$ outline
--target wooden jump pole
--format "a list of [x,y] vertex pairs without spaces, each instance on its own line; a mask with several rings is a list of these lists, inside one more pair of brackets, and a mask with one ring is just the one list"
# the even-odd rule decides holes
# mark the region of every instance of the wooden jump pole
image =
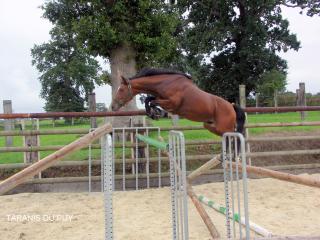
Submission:
[[[279,171],[276,171],[265,168],[252,166],[248,166],[246,167],[247,173],[248,173],[266,177],[274,178],[280,180],[294,183],[307,186],[320,188],[320,180],[316,179],[312,177],[308,177],[290,174]],[[188,175],[188,180],[191,181],[195,179],[197,177],[201,175],[208,170],[218,165],[221,161],[220,155],[218,155],[201,166]],[[242,168],[243,167],[239,165],[240,172]],[[234,162],[233,164],[232,162],[233,167],[236,167]]]
[[[290,182],[307,186],[320,188],[320,182],[319,180],[312,177],[308,177],[296,175],[291,174],[278,171],[276,171],[260,167],[248,166],[246,167],[247,173],[251,173],[260,176],[269,177],[284,181]],[[239,165],[239,169],[241,172],[242,166]],[[235,163],[232,163],[233,167],[236,167]]]
[[208,170],[214,167],[215,167],[221,163],[221,157],[222,156],[218,155],[213,158],[205,163],[188,175],[188,180],[190,183],[196,178],[201,175]]
[[106,124],[102,126],[78,139],[46,157],[8,178],[0,183],[0,196],[24,182],[28,179],[31,178],[40,172],[46,169],[51,166],[56,162],[67,155],[76,151],[86,146],[91,142],[112,131],[112,127],[111,124]]
[[202,219],[207,227],[208,230],[213,239],[221,238],[220,237],[220,235],[215,226],[211,220],[205,209],[199,200],[197,196],[194,192],[190,183],[188,183],[187,186],[187,191],[188,195],[192,201]]
[[[200,202],[213,209],[224,215],[226,215],[226,208],[223,206],[209,199],[202,195],[198,195],[197,197],[200,201]],[[272,235],[272,233],[266,229],[260,226],[253,222],[249,221],[250,229],[262,236],[267,237],[271,237]],[[245,226],[245,219],[244,217],[240,217],[239,213],[234,213],[230,218],[235,220],[237,222],[244,226]]]

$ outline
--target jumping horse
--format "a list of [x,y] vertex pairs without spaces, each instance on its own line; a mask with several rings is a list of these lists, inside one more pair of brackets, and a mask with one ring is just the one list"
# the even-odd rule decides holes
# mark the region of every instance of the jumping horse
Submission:
[[128,79],[121,75],[121,83],[112,102],[111,107],[113,111],[117,111],[132,99],[135,95],[144,93],[154,96],[153,105],[158,105],[167,111],[193,121],[203,122],[204,127],[214,134],[221,136],[226,132],[232,132],[236,131],[242,133],[244,128],[245,118],[244,112],[239,106],[232,104],[220,97],[208,93],[198,88],[192,81],[191,77],[185,73],[163,69],[156,69],[148,68],[141,71],[136,75]]

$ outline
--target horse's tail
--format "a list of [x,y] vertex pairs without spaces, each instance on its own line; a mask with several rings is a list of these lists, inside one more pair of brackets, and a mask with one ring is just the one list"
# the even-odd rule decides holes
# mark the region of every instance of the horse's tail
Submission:
[[239,105],[233,104],[234,109],[236,113],[236,132],[238,132],[244,134],[244,127],[246,120],[246,116],[244,111]]

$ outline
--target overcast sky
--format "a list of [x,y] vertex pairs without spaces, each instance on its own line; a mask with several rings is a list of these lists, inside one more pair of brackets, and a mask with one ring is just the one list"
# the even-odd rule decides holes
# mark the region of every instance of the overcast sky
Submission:
[[[43,0],[0,0],[0,74],[0,101],[2,106],[2,100],[12,99],[14,112],[43,112],[44,101],[39,96],[40,90],[39,75],[36,69],[31,64],[30,50],[34,44],[40,44],[49,40],[49,31],[51,27],[50,23],[46,20],[41,18],[42,12],[38,7],[43,3]],[[314,93],[320,92],[320,76],[319,72],[320,64],[319,58],[320,54],[320,17],[316,16],[312,18],[300,15],[297,9],[289,9],[284,11],[284,16],[289,19],[290,25],[290,30],[297,35],[302,47],[299,52],[291,51],[280,55],[288,61],[289,68],[288,73],[288,84],[287,89],[294,92],[300,81],[306,82],[306,91]],[[97,102],[105,102],[108,106],[111,100],[110,93],[110,88],[105,86],[96,88]]]

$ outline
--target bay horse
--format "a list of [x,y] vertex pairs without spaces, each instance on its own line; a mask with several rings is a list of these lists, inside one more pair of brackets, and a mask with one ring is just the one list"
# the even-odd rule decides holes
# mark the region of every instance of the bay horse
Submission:
[[112,111],[117,111],[132,99],[136,94],[152,94],[156,98],[151,102],[155,105],[158,105],[167,111],[193,121],[203,122],[204,127],[214,134],[221,136],[226,132],[232,132],[236,131],[242,133],[244,128],[245,118],[244,112],[239,106],[232,104],[220,97],[208,93],[198,88],[192,81],[191,77],[185,73],[163,69],[156,69],[148,68],[142,70],[136,75],[128,79],[121,75],[121,83],[112,101],[111,105]]

